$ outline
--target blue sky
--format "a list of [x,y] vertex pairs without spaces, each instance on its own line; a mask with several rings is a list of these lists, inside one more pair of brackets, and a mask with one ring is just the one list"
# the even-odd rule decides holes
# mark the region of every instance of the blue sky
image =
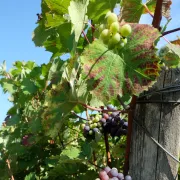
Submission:
[[[32,60],[39,64],[48,62],[51,55],[51,53],[47,52],[42,48],[35,47],[31,39],[32,37],[32,33],[34,29],[37,25],[34,23],[38,20],[36,14],[41,12],[41,8],[40,6],[41,0],[33,0],[29,1],[21,0],[1,0],[0,13],[0,20],[1,24],[0,33],[0,65],[6,59],[8,69],[12,67],[12,63],[17,60]],[[180,11],[180,0],[173,0],[172,10],[171,12],[173,19],[169,25],[168,29],[172,29],[180,26],[179,9]],[[0,124],[4,119],[7,111],[11,106],[7,99],[9,95],[4,95],[0,89]],[[141,23],[147,23],[151,24],[152,18],[148,15],[146,15],[141,18]],[[165,37],[170,40],[174,40],[179,33],[180,37],[180,32],[172,34]],[[167,43],[162,39],[159,45],[160,46]]]

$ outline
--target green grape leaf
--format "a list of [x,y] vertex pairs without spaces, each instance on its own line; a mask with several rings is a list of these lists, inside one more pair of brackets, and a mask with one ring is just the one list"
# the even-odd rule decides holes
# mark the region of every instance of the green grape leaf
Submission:
[[105,0],[90,0],[88,7],[88,11],[87,14],[89,19],[93,20],[93,24],[94,23],[96,24],[102,22],[107,12],[111,10],[111,12],[114,8],[116,4],[117,2],[118,4],[118,0],[113,0],[109,1]]
[[69,147],[69,146],[64,150],[63,151],[61,154],[61,156],[65,156],[69,158],[70,159],[74,159],[78,158],[78,157],[80,153],[80,149],[76,147]]
[[13,80],[9,79],[4,79],[4,78],[0,80],[0,83],[2,87],[4,92],[9,92],[11,94],[15,93],[17,90],[17,88],[14,84]]
[[36,180],[35,173],[33,172],[29,174],[27,176],[26,174],[25,180]]
[[65,21],[65,17],[64,19],[63,15],[68,13],[68,7],[70,3],[70,0],[45,0],[46,3],[48,8],[50,9],[50,11],[45,13],[46,15],[46,17],[47,21],[45,25],[47,26],[45,27],[56,27],[64,23]]
[[87,23],[88,20],[86,15],[87,9],[88,3],[89,5],[89,0],[84,0],[80,1],[71,1],[70,4],[69,9],[68,7],[69,13],[69,14],[71,21],[73,25],[72,29],[75,33],[75,41],[78,42],[78,41],[83,29],[84,29],[85,23]]
[[35,84],[34,85],[34,81],[33,83],[29,78],[24,78],[23,82],[22,80],[22,85],[21,86],[24,94],[31,94],[36,92],[37,90],[37,88]]
[[112,51],[108,50],[106,46],[102,42],[98,40],[95,41],[87,47],[81,57],[84,79],[88,79],[87,80],[90,92],[94,95],[100,100],[104,102],[104,103],[116,98],[117,94],[123,95],[128,94],[133,95],[139,95],[143,91],[148,89],[154,83],[156,79],[159,74],[160,68],[158,62],[159,60],[156,56],[156,50],[153,43],[160,36],[158,30],[148,25],[131,24],[133,31],[132,35],[128,39],[128,43],[119,53],[120,55],[116,54]]
[[46,14],[47,23],[45,24],[47,28],[48,27],[54,27],[52,28],[57,27],[65,23],[65,20],[62,15],[60,16],[55,14],[47,13]]
[[33,118],[29,123],[29,128],[32,133],[36,133],[40,131],[41,131],[42,127],[41,120],[40,118]]
[[62,162],[56,165],[56,167],[52,169],[49,173],[49,175],[55,177],[60,177],[58,178],[57,179],[62,178],[62,176],[67,175],[71,175],[78,174],[79,172],[83,173],[87,172],[87,166],[79,162],[77,162],[73,159],[71,160],[70,160],[67,162]]
[[47,39],[53,32],[53,30],[51,29],[46,29],[44,25],[45,24],[40,23],[42,24],[38,24],[40,25],[36,27],[33,33],[32,38],[33,43],[34,41],[35,46],[43,46],[44,43]]
[[142,3],[142,0],[122,0],[121,3],[120,18],[120,22],[124,20],[126,22],[136,23],[139,22],[141,16],[144,10],[144,7]]
[[170,44],[168,44],[168,45],[160,49],[159,55],[162,60],[165,64],[166,66],[174,68],[179,67],[180,67],[180,45]]
[[54,54],[58,53],[62,54],[62,53],[71,51],[73,47],[73,44],[74,34],[71,34],[71,24],[69,23],[65,23],[61,25],[56,29],[56,30],[54,34],[53,34],[49,37],[47,39],[43,44],[47,51],[49,51],[53,53]]
[[92,155],[92,149],[90,143],[86,142],[84,142],[81,147],[81,151],[82,149],[80,156],[81,157],[84,159],[85,158],[86,158],[90,159]]
[[7,120],[7,126],[12,126],[18,124],[21,119],[19,115],[13,115],[12,117]]

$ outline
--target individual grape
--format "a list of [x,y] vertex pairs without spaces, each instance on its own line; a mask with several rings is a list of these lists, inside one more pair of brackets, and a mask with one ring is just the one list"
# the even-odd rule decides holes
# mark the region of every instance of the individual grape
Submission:
[[116,45],[117,49],[120,49],[124,47],[125,46],[124,42],[120,41],[121,42]]
[[125,129],[129,128],[128,127],[128,122],[124,122],[123,127]]
[[124,175],[122,173],[118,173],[117,179],[118,177],[119,180],[123,180],[124,179]]
[[97,178],[94,180],[102,180],[98,178]]
[[97,128],[93,128],[94,133],[95,132],[99,132],[99,129]]
[[103,41],[109,40],[110,36],[110,31],[107,29],[105,29],[102,31],[100,36]]
[[128,24],[123,25],[120,29],[120,32],[123,37],[126,37],[130,35],[132,31],[131,26]]
[[131,176],[127,175],[128,176],[125,176],[124,180],[132,180]]
[[90,129],[90,127],[89,126],[85,126],[84,129],[87,133]]
[[96,123],[99,122],[100,118],[97,116],[96,116],[93,121]]
[[116,177],[112,177],[114,178],[109,178],[112,180],[120,180]]
[[104,119],[108,119],[109,117],[109,115],[105,113],[103,113],[103,117]]
[[111,41],[114,45],[120,42],[121,37],[119,33],[115,33],[111,38]]
[[116,133],[115,136],[119,137],[124,134],[123,133],[123,132],[121,128],[119,128]]
[[116,168],[112,168],[109,172],[108,174],[110,178],[117,177],[118,175],[118,170]]
[[120,121],[120,126],[123,126],[124,124],[124,120],[122,118]]
[[107,123],[111,123],[113,118],[110,116],[109,116],[107,120],[106,118]]
[[106,123],[106,119],[105,118],[101,118],[103,119],[100,119],[101,124],[102,123]]
[[97,123],[94,123],[93,126],[93,128],[96,128],[97,127]]
[[89,132],[89,135],[92,135],[93,133],[93,131],[91,129]]
[[104,168],[104,172],[105,170],[107,174],[108,172],[112,169],[108,166]]
[[102,176],[104,177],[100,179],[102,180],[109,180],[109,176],[108,175],[104,175],[106,176]]
[[107,27],[103,24],[101,24],[99,27],[99,31],[100,33]]
[[94,122],[91,120],[89,120],[89,124],[92,124]]
[[99,176],[101,179],[105,176],[107,176],[107,175],[106,171],[102,170],[99,172]]
[[81,129],[83,130],[86,125],[85,124],[81,124]]
[[99,117],[100,120],[102,117],[103,116],[99,114],[95,115]]
[[101,127],[101,123],[99,121],[97,124],[97,127]]
[[108,11],[106,14],[105,18],[107,18],[111,13],[111,11]]
[[107,17],[107,21],[110,26],[113,22],[117,22],[118,20],[117,15],[114,13],[109,13],[109,15]]
[[90,129],[93,129],[94,128],[94,124],[90,124]]
[[117,22],[113,22],[110,27],[110,31],[113,33],[117,33],[119,30],[119,23]]

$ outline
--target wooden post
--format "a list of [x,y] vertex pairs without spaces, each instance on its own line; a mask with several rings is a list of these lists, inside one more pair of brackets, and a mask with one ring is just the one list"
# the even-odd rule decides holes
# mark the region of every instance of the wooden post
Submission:
[[[130,174],[133,178],[133,180],[173,180],[178,179],[177,175],[179,163],[174,160],[168,155],[159,147],[155,144],[140,126],[133,122],[132,142],[131,146],[130,159]],[[138,123],[138,124],[142,125],[149,131],[153,138],[157,140],[162,146],[174,156],[178,159],[180,150],[180,104],[174,103],[138,103],[136,107],[134,118]],[[153,91],[166,87],[180,84],[180,69],[174,69],[167,71],[163,70],[156,84],[146,94]],[[154,94],[148,97],[148,101],[152,101],[156,100],[163,101],[176,101],[180,100],[180,91],[178,92],[173,92],[158,94]],[[142,101],[143,99],[138,100]]]

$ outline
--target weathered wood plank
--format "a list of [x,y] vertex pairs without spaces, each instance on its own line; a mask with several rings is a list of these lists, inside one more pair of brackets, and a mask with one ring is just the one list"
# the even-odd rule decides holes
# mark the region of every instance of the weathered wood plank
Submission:
[[[132,141],[130,159],[130,173],[134,180],[174,180],[178,169],[178,163],[176,162],[170,157],[163,152],[162,149],[158,148],[156,144],[149,138],[143,130],[134,123],[133,124]],[[180,156],[179,155],[180,143],[180,106],[173,104],[165,104],[152,103],[148,104],[137,104],[135,112],[135,118],[138,123],[145,126],[146,128],[157,141],[165,148],[176,157]],[[172,85],[180,84],[180,73],[176,73],[176,70],[170,70],[168,71],[163,71],[157,82],[150,91]],[[175,93],[157,94],[150,96],[149,100],[180,100],[180,92]]]

